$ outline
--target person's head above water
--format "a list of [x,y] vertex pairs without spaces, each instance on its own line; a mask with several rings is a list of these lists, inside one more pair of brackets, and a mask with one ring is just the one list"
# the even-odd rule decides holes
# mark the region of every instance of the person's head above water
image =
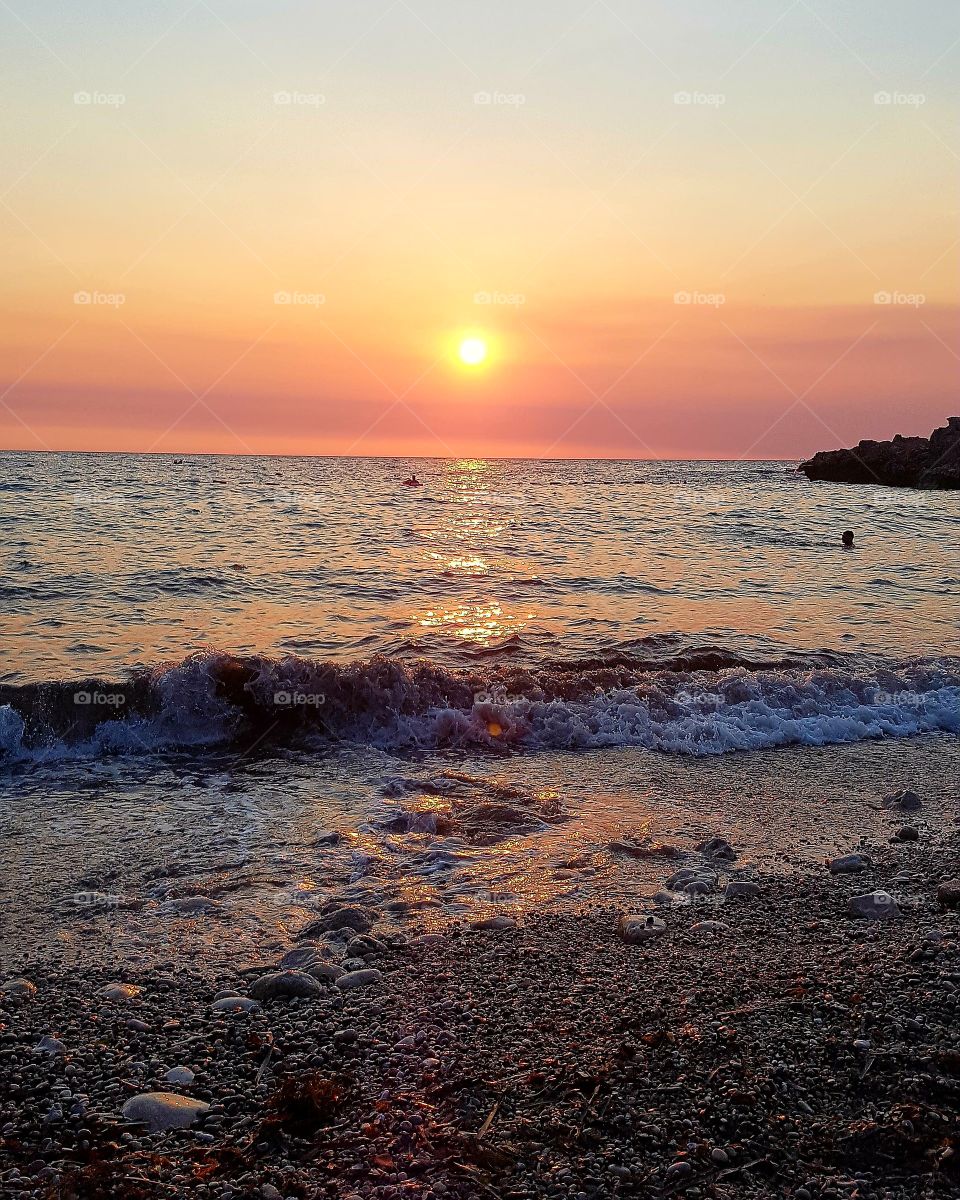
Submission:
[[854,541],[854,533],[850,530],[845,530],[842,535],[842,541],[843,545],[848,547],[853,545]]

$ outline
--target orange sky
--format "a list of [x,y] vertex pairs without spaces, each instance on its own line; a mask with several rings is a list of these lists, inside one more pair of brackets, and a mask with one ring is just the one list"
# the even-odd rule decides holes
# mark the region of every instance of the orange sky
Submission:
[[[2,84],[7,123],[0,228],[5,267],[0,295],[0,445],[9,448],[307,453],[666,457],[791,457],[865,436],[927,432],[957,408],[956,104],[948,87],[958,15],[944,3],[906,14],[893,1],[853,5],[843,19],[799,5],[775,21],[768,4],[704,1],[681,14],[665,4],[587,9],[563,2],[480,7],[421,0],[416,6],[359,3],[334,12],[295,2],[271,14],[243,3],[230,13],[172,5],[100,10],[87,21],[43,2],[23,22],[0,14],[15,65]],[[456,360],[457,339],[468,330],[490,339],[488,362],[469,370]]]

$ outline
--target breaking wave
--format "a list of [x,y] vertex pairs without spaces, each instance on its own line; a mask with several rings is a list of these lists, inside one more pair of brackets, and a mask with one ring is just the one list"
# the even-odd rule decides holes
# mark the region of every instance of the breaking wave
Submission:
[[283,744],[360,743],[399,753],[458,748],[484,748],[494,753],[638,746],[679,755],[712,755],[795,744],[820,745],[943,731],[960,733],[960,658],[916,659],[892,663],[823,653],[760,661],[717,647],[701,647],[671,655],[624,650],[568,661],[548,661],[535,666],[479,662],[475,668],[454,670],[431,662],[380,657],[343,664],[296,657],[234,656],[213,650],[141,673],[120,684],[98,679],[0,686],[0,756],[7,761],[38,757],[115,755]]

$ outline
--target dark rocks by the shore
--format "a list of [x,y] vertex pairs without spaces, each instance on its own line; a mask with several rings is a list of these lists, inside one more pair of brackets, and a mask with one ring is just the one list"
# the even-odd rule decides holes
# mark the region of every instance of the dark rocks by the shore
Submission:
[[811,480],[933,489],[960,489],[960,417],[949,417],[947,426],[935,429],[929,438],[896,436],[890,441],[861,440],[855,448],[818,452],[809,460],[802,463],[799,469]]
[[[406,945],[385,943],[363,987],[321,986],[320,994],[277,996],[244,1012],[212,1011],[211,1000],[244,986],[248,969],[217,967],[208,975],[188,963],[132,969],[68,968],[25,957],[7,961],[6,980],[29,979],[35,990],[0,995],[0,1183],[16,1200],[255,1200],[487,1200],[599,1200],[639,1198],[847,1200],[947,1200],[960,1194],[960,919],[956,869],[960,832],[910,843],[870,843],[865,869],[855,874],[756,875],[760,893],[744,904],[713,892],[670,909],[667,920],[602,906],[566,914],[528,914],[522,924],[480,937],[462,925]],[[900,913],[896,920],[862,920],[847,909],[852,898],[893,893]],[[97,994],[118,981],[140,989],[122,1003]],[[632,939],[625,932],[652,927],[658,934]],[[55,1053],[40,1048],[45,1037],[58,1041]]]

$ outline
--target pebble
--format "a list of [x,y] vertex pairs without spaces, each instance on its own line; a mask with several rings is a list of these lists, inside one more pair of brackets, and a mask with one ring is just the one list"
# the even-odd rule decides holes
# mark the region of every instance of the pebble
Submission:
[[211,1006],[212,1010],[216,1012],[250,1012],[260,1007],[256,1001],[248,997],[235,995],[220,998],[214,1001]]
[[35,985],[30,981],[24,978],[15,978],[0,984],[0,992],[8,996],[23,999],[35,995],[37,990]]
[[344,906],[335,909],[312,922],[297,934],[299,940],[325,932],[329,932],[344,929],[351,929],[358,933],[365,933],[372,928],[373,922],[368,912],[361,908],[354,906]]
[[904,789],[883,798],[884,806],[905,811],[916,811],[922,807],[922,801],[917,793],[909,789]]
[[318,981],[334,983],[339,978],[343,976],[347,972],[343,968],[334,963],[319,962],[308,968],[308,974]]
[[318,957],[316,948],[312,946],[303,946],[292,949],[285,954],[280,961],[279,966],[280,970],[293,969],[307,969],[316,962]]
[[629,944],[634,944],[655,938],[667,931],[667,923],[660,918],[649,914],[622,914],[618,923],[618,931],[622,939]]
[[711,858],[732,861],[738,857],[737,853],[727,840],[719,836],[708,839],[697,848],[705,856]]
[[280,998],[307,997],[318,996],[321,992],[321,987],[317,980],[305,972],[294,970],[287,970],[262,976],[249,987],[250,998],[260,1002]]
[[96,994],[101,998],[112,1001],[118,1001],[136,998],[140,995],[142,989],[134,985],[126,983],[114,983],[105,986],[99,989]]
[[734,898],[753,898],[758,896],[762,893],[758,884],[748,880],[730,880],[726,886],[724,893],[725,897],[729,899]]
[[55,1056],[61,1056],[66,1054],[66,1047],[64,1043],[58,1039],[51,1036],[44,1036],[34,1049],[35,1051]]
[[850,898],[848,905],[848,913],[853,916],[874,920],[899,918],[900,912],[895,900],[889,893],[880,890]]
[[471,929],[478,931],[501,931],[515,929],[518,924],[516,919],[507,915],[501,914],[477,920],[471,923]]
[[123,1105],[121,1113],[129,1121],[145,1124],[150,1132],[160,1132],[165,1130],[187,1128],[195,1122],[198,1116],[209,1110],[210,1104],[188,1097],[166,1092],[148,1092],[134,1096]]
[[344,991],[366,986],[380,981],[383,977],[381,971],[371,968],[353,971],[342,975],[336,981],[336,987]]
[[899,842],[911,842],[918,841],[920,836],[918,827],[908,825],[900,828],[894,835],[894,839]]
[[851,853],[828,860],[828,865],[830,872],[835,874],[856,873],[863,871],[870,865],[868,858],[858,853]]
[[185,1066],[177,1066],[168,1071],[165,1077],[167,1082],[175,1086],[187,1086],[194,1081],[195,1074],[192,1070]]
[[960,904],[960,878],[956,878],[941,882],[937,889],[937,900],[939,905],[946,908],[957,908]]

